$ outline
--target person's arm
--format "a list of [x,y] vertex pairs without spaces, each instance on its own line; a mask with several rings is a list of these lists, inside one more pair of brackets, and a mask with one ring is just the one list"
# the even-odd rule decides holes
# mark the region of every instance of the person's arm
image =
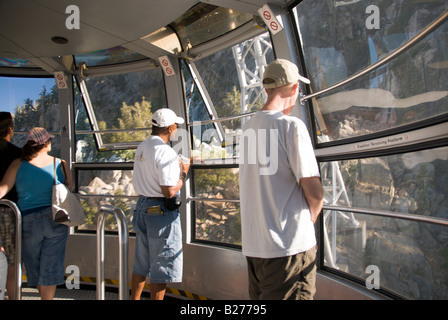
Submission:
[[305,198],[308,204],[311,216],[311,220],[315,223],[322,209],[323,205],[323,187],[321,182],[320,177],[310,177],[308,178],[304,178],[300,179],[300,184],[303,189]]
[[0,199],[4,197],[12,188],[15,184],[17,172],[19,167],[20,167],[22,160],[20,159],[16,159],[11,163],[6,172],[1,182],[0,183]]
[[182,187],[187,174],[191,164],[192,163],[188,162],[179,161],[180,165],[181,173],[176,185],[174,186],[161,186],[161,190],[164,196],[169,199],[170,198],[174,197],[176,194]]

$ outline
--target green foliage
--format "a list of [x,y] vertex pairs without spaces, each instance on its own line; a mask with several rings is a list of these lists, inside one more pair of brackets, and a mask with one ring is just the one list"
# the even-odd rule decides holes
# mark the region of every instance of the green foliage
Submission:
[[[111,128],[112,130],[117,129],[151,128],[152,109],[151,102],[142,97],[142,102],[136,102],[132,105],[127,105],[124,101],[120,110],[120,115],[117,120],[117,125]],[[145,140],[148,135],[148,131],[123,132],[111,133],[103,134],[103,143],[109,143],[138,142]],[[134,159],[135,150],[120,150],[112,152],[123,159],[130,160]],[[99,125],[100,130],[106,130],[106,123],[100,120]]]

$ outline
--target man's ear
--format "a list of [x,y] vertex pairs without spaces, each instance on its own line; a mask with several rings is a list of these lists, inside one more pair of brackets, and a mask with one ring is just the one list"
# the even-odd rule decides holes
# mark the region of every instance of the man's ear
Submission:
[[171,133],[177,128],[177,125],[175,124],[172,125],[168,127],[168,132]]
[[291,89],[291,94],[292,96],[298,93],[300,88],[299,89],[299,85],[297,82],[296,85],[295,83]]

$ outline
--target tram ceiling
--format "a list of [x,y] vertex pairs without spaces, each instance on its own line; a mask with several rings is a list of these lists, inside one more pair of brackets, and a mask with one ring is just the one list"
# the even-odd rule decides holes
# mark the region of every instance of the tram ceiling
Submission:
[[[55,0],[8,0],[0,2],[0,56],[14,58],[42,58],[87,53],[131,43],[168,24],[198,2],[194,0],[134,0],[130,1],[114,0],[78,0],[74,2]],[[70,15],[65,11],[70,4],[75,4],[79,9],[79,29],[67,29],[66,22]],[[64,44],[59,44],[52,41],[52,37],[62,37],[69,41]]]
[[[30,59],[55,57],[88,53],[120,46],[131,48],[141,46],[141,39],[150,34],[169,24],[199,2],[195,0],[132,0],[128,1],[116,0],[97,0],[93,1],[85,0],[70,1],[52,0],[2,0],[0,4],[0,57],[11,58],[23,58]],[[210,0],[205,2],[209,4],[230,8],[257,15],[257,9],[264,4],[264,0]],[[73,22],[69,17],[74,13],[67,8],[71,5],[75,5],[79,10],[79,28],[68,28],[66,22]],[[274,0],[269,3],[284,5],[286,1]],[[65,39],[67,43],[56,43]]]

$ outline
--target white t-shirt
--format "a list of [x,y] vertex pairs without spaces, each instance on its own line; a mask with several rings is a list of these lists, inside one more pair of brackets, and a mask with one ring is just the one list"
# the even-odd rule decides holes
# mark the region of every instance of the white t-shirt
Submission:
[[180,170],[178,156],[175,151],[158,136],[153,136],[151,135],[139,145],[136,151],[134,162],[133,183],[134,188],[137,194],[149,197],[164,197],[160,186],[175,186],[179,180]]
[[269,258],[288,256],[311,249],[316,243],[315,231],[306,200],[299,182],[300,178],[320,176],[319,170],[310,138],[305,125],[300,119],[285,115],[281,112],[275,111],[258,111],[243,127],[243,135],[240,140],[239,180],[240,184],[240,201],[242,232],[242,250],[244,255],[252,257]]

